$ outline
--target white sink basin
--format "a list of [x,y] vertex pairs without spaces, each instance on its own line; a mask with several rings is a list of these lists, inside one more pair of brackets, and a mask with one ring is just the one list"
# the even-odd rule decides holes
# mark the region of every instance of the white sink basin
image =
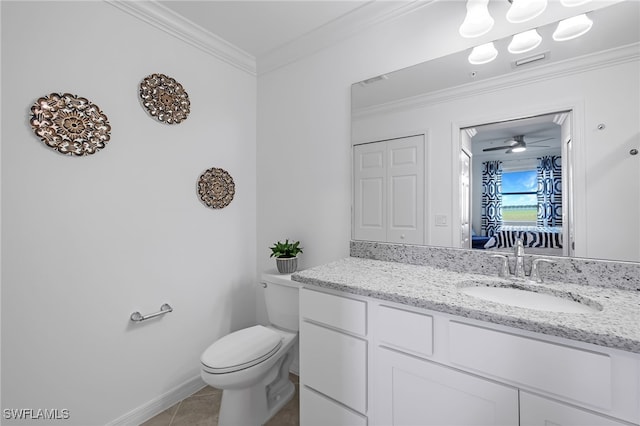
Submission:
[[495,286],[488,284],[483,285],[478,282],[472,284],[467,286],[463,286],[459,290],[463,293],[477,298],[507,305],[544,311],[570,313],[593,313],[601,310],[597,303],[584,301],[588,303],[574,300],[574,296],[568,293],[561,293],[556,295],[538,291],[535,288],[527,289],[526,284],[520,285],[503,285]]

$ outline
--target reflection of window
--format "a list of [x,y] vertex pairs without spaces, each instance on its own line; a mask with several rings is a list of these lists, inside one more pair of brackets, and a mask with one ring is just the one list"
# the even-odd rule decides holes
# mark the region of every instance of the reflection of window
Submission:
[[535,225],[537,217],[537,170],[531,170],[508,172],[503,172],[502,177],[502,219],[503,223],[510,222],[516,222],[520,224]]

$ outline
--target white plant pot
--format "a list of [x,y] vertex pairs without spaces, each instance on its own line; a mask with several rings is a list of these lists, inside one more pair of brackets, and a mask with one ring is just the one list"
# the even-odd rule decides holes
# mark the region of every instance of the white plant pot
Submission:
[[276,263],[278,271],[282,274],[289,274],[295,272],[297,269],[297,257],[292,257],[290,258],[276,258]]

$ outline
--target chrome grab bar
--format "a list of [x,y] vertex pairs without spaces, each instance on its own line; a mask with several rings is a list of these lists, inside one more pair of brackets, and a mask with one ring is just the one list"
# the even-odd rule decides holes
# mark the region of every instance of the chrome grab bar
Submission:
[[132,313],[130,317],[131,321],[139,322],[147,320],[173,311],[173,308],[169,304],[165,303],[160,307],[160,311],[151,314],[145,315],[139,314],[141,313],[137,311]]

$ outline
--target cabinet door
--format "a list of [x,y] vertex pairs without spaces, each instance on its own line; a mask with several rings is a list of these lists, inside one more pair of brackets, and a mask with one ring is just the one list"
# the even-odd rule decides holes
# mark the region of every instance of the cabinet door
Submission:
[[377,363],[374,380],[375,391],[373,405],[374,423],[381,425],[463,426],[490,425],[518,425],[518,390],[467,374],[454,369],[387,349],[377,348]]
[[566,405],[562,403],[534,395],[524,392],[520,392],[520,412],[521,426],[611,426],[623,426],[627,424],[580,409]]

